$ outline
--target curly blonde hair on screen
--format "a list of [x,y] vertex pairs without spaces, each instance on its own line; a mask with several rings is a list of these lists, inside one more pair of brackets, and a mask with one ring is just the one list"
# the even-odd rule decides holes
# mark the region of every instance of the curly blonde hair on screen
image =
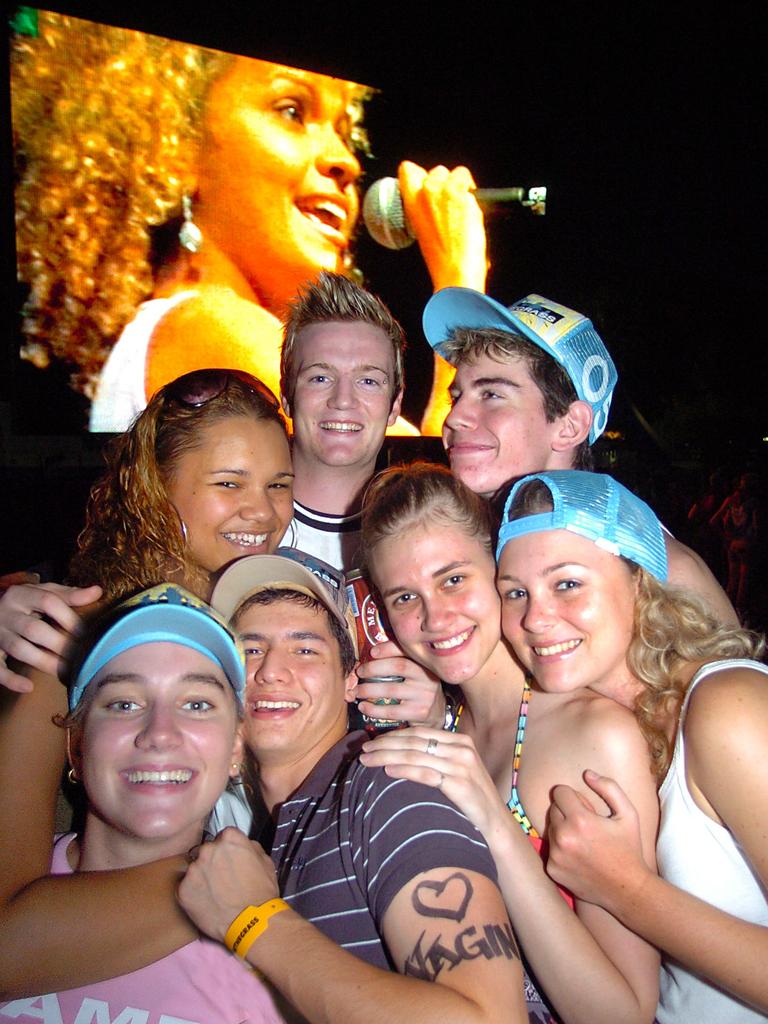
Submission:
[[211,80],[225,69],[231,58],[199,47],[130,30],[93,23],[51,12],[39,11],[37,37],[15,36],[11,54],[11,86],[13,137],[17,168],[16,205],[19,276],[30,288],[24,312],[25,343],[22,356],[43,368],[55,357],[73,366],[73,385],[91,397],[96,377],[116,337],[154,287],[150,259],[151,229],[180,214],[182,195],[194,191],[194,176],[203,100]]
[[[16,177],[17,250],[19,277],[29,290],[22,317],[25,340],[21,355],[42,369],[56,359],[71,367],[73,386],[92,399],[102,365],[125,325],[131,321],[139,305],[153,294],[156,270],[170,263],[181,275],[189,257],[176,243],[184,196],[194,197],[204,109],[210,86],[232,66],[233,56],[186,43],[39,10],[37,36],[15,35],[11,50],[11,98]],[[360,85],[350,102],[349,148],[369,152],[362,109],[371,92]],[[358,275],[350,250],[342,257],[346,274]]]

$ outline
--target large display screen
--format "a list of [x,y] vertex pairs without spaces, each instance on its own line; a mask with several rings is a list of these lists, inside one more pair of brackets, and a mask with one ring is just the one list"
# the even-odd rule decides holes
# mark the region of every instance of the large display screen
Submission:
[[82,397],[91,431],[122,431],[158,387],[186,371],[212,365],[247,369],[279,391],[280,315],[302,284],[324,270],[355,274],[354,240],[359,219],[361,162],[367,147],[363,110],[372,90],[357,83],[278,63],[229,54],[150,34],[40,10],[24,9],[15,17],[11,54],[11,102],[16,181],[16,245],[19,280],[23,289],[21,357],[42,372],[68,376],[69,386]]
[[[399,18],[385,5],[252,4],[227,0],[208,6],[155,5],[150,16],[109,0],[49,0],[80,17],[33,10],[0,0],[9,15],[10,86],[0,148],[4,374],[0,394],[13,408],[12,434],[85,432],[108,360],[118,349],[130,354],[132,402],[198,359],[247,365],[274,386],[281,308],[288,293],[323,266],[341,267],[383,297],[408,333],[404,418],[421,429],[433,395],[434,360],[421,332],[421,312],[433,288],[448,283],[481,287],[506,304],[535,292],[587,313],[600,331],[619,369],[620,385],[610,414],[613,428],[650,422],[669,448],[727,430],[757,436],[761,396],[746,344],[722,350],[723,317],[713,314],[712,295],[728,296],[728,310],[761,308],[750,157],[759,130],[750,96],[757,62],[720,46],[719,14],[673,24],[644,9],[628,19],[617,5],[563,5],[548,13],[529,5],[485,5],[452,18],[429,6]],[[418,241],[407,250],[387,250],[368,236],[358,209],[373,181],[403,174],[403,160],[421,174],[469,167],[450,204],[427,207],[405,194]],[[487,210],[479,232],[468,203],[471,179],[480,187],[548,186],[546,218],[514,202]],[[281,75],[294,89],[259,107]],[[314,137],[322,137],[310,178],[304,173]],[[198,228],[203,242],[198,252],[183,244]]]

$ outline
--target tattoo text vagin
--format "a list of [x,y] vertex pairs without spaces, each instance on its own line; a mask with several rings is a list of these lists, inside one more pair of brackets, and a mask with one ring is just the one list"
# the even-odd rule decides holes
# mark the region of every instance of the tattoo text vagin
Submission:
[[[413,950],[405,961],[402,973],[434,982],[445,965],[450,971],[464,961],[483,957],[488,960],[496,958],[519,959],[519,954],[511,926],[508,921],[466,927],[449,942],[444,942],[440,933],[425,947],[426,930],[422,932]],[[460,923],[464,919],[473,895],[471,881],[462,872],[455,872],[442,881],[427,879],[416,886],[412,895],[412,905],[421,917],[442,918]]]

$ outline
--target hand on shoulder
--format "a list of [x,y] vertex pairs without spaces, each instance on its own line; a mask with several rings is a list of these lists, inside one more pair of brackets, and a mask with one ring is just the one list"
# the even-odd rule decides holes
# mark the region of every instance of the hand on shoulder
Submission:
[[615,780],[627,791],[643,793],[645,799],[649,796],[656,802],[649,750],[634,713],[628,708],[604,696],[584,690],[562,708],[561,715],[565,725],[563,753],[570,760],[569,781],[599,808],[599,813],[609,813],[583,784],[583,772],[588,770]]

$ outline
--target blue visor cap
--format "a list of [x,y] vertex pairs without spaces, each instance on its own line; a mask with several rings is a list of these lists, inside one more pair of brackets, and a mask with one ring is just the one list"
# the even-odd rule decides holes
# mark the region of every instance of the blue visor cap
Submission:
[[565,369],[579,398],[591,405],[593,416],[589,437],[590,445],[602,434],[607,424],[611,401],[618,376],[616,368],[602,340],[589,320],[578,312],[536,294],[528,295],[508,308],[480,292],[468,288],[450,287],[436,292],[427,303],[423,316],[423,331],[433,349],[443,356],[442,348],[457,328],[482,330],[492,328],[520,335],[548,353]]
[[222,618],[204,602],[182,588],[174,585],[164,584],[149,589],[119,604],[105,620],[108,624],[80,666],[69,692],[69,708],[74,711],[91,681],[104,666],[119,654],[145,644],[163,642],[178,644],[200,652],[220,668],[227,677],[239,703],[243,702],[245,687],[245,657],[241,644]]
[[[662,582],[666,582],[668,573],[665,539],[660,522],[649,506],[616,480],[607,475],[575,470],[560,470],[528,475],[515,484],[505,504],[496,555],[498,561],[506,544],[514,538],[534,533],[564,529],[587,538],[603,549],[633,561]],[[552,512],[543,512],[508,521],[509,510],[520,488],[532,480],[541,480],[550,492],[554,508]]]

